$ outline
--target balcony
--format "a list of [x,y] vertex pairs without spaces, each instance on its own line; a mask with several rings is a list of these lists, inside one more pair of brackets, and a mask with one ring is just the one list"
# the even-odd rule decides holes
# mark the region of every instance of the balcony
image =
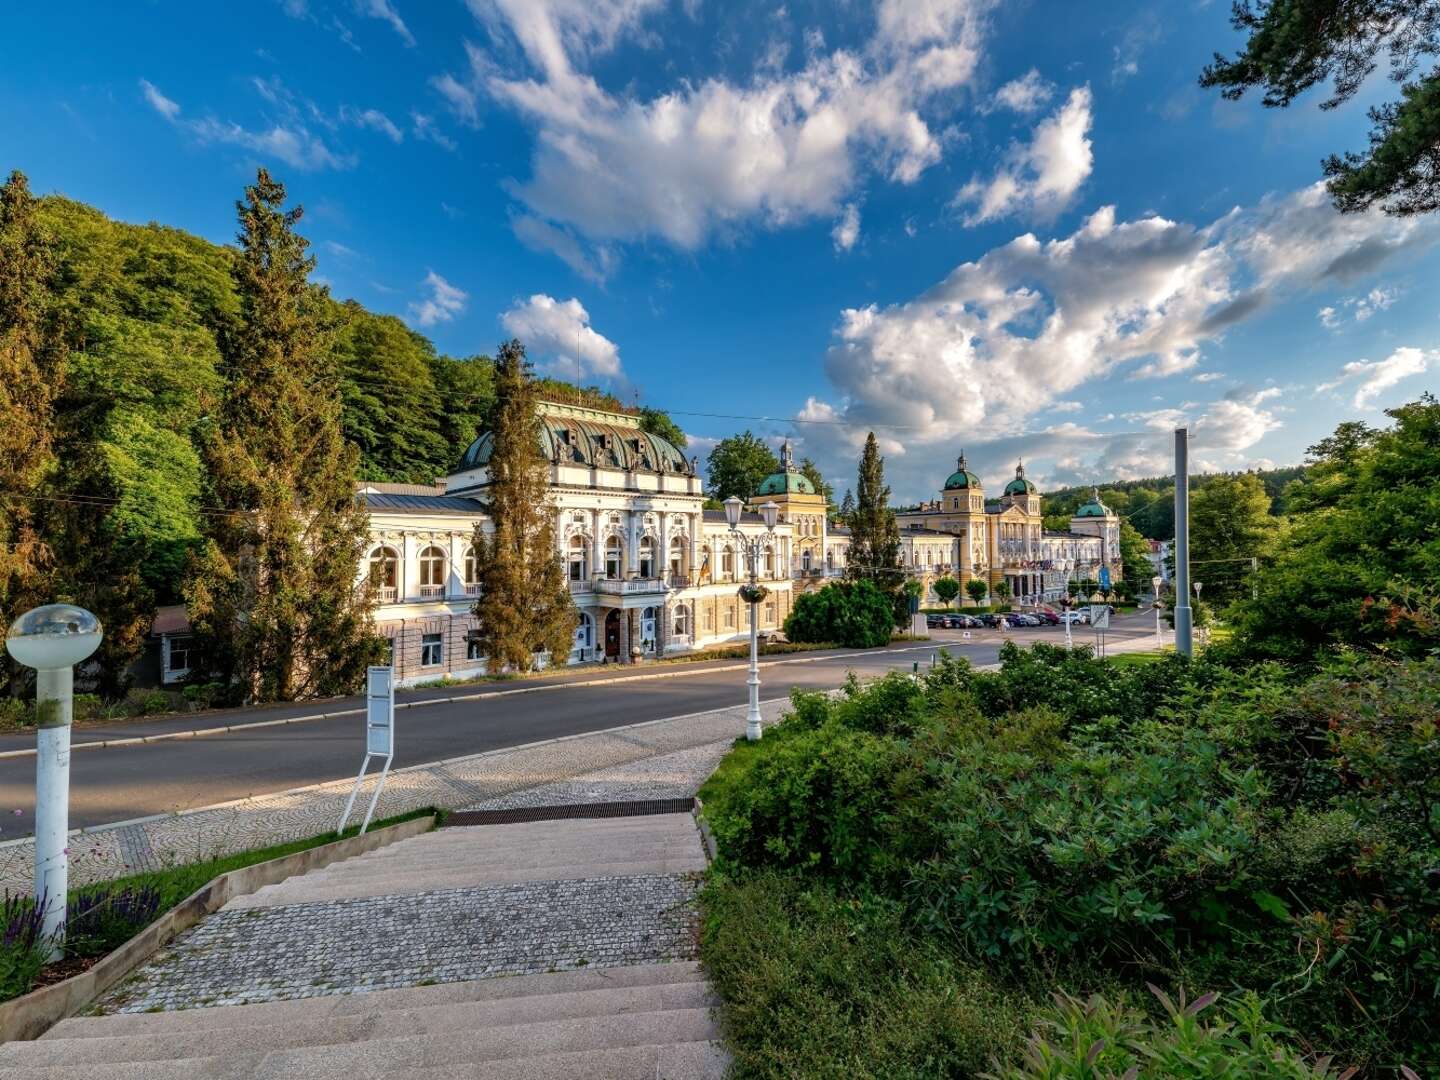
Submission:
[[667,589],[664,580],[656,578],[616,579],[602,578],[594,582],[595,591],[602,595],[624,596],[655,593],[662,593]]
[[481,592],[481,586],[477,583],[467,583],[464,587],[464,594],[471,597],[479,596]]
[[445,595],[445,586],[441,584],[439,585],[420,585],[418,591],[421,600],[432,599],[443,599]]
[[392,604],[397,602],[398,596],[398,589],[393,586],[383,586],[378,589],[378,601],[383,604]]
[[569,591],[573,594],[590,594],[593,590],[593,585],[591,581],[587,579],[572,579],[568,580]]

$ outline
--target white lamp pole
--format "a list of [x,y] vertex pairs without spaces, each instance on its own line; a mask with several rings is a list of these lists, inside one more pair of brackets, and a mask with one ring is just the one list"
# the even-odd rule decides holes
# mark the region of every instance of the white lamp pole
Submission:
[[[749,691],[749,703],[746,726],[746,739],[757,742],[762,736],[762,723],[759,705],[758,636],[757,608],[759,600],[747,598],[750,609],[750,662],[747,683]],[[758,562],[765,537],[746,538],[739,529],[743,507],[741,498],[733,495],[725,501],[727,521],[741,553],[748,561],[748,582],[753,595],[758,586]],[[767,536],[773,535],[779,508],[773,501],[768,501],[760,508]]]
[[6,645],[10,655],[19,663],[37,670],[37,758],[34,889],[37,907],[42,911],[41,934],[52,961],[63,956],[63,939],[68,890],[68,802],[71,726],[73,715],[73,666],[90,656],[101,642],[102,628],[93,614],[71,604],[54,604],[36,608],[18,617],[7,631]]

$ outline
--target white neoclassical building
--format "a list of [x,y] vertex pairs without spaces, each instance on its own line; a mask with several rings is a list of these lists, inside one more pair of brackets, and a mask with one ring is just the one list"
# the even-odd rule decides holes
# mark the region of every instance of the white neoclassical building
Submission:
[[[557,543],[579,616],[569,662],[620,662],[685,652],[748,637],[748,615],[736,591],[748,572],[722,511],[706,511],[698,466],[670,442],[643,431],[634,415],[546,402],[541,413],[542,448],[549,464]],[[361,488],[370,512],[371,546],[363,572],[375,571],[381,584],[376,629],[391,640],[397,677],[404,684],[483,673],[485,661],[471,635],[477,587],[471,540],[476,523],[485,521],[482,505],[493,438],[488,432],[469,446],[456,470],[435,486],[374,484]],[[758,612],[762,630],[779,629],[791,607],[794,524],[783,520],[768,534],[758,514],[750,511],[740,522],[743,534],[763,537],[758,575],[770,590]]]

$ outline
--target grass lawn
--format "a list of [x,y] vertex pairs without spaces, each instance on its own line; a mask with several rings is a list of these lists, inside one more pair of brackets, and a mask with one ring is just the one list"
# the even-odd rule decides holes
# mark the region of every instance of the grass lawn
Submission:
[[[0,931],[0,1001],[7,1000],[81,972],[211,880],[222,874],[359,834],[358,822],[338,837],[333,830],[312,837],[192,863],[170,866],[72,890],[68,895],[69,921],[66,956],[54,965],[44,965],[32,930],[34,907],[32,897],[7,894],[3,906],[4,927]],[[426,816],[444,813],[433,809],[422,809],[371,823],[371,830]]]

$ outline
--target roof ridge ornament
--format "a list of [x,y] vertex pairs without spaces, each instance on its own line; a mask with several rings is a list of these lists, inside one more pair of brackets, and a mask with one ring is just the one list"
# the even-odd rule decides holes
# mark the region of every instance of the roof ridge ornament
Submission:
[[789,472],[796,471],[790,439],[786,438],[782,443],[781,452],[781,462],[783,471]]
[[967,468],[966,456],[962,448],[957,459],[957,471],[963,472],[968,471]]

